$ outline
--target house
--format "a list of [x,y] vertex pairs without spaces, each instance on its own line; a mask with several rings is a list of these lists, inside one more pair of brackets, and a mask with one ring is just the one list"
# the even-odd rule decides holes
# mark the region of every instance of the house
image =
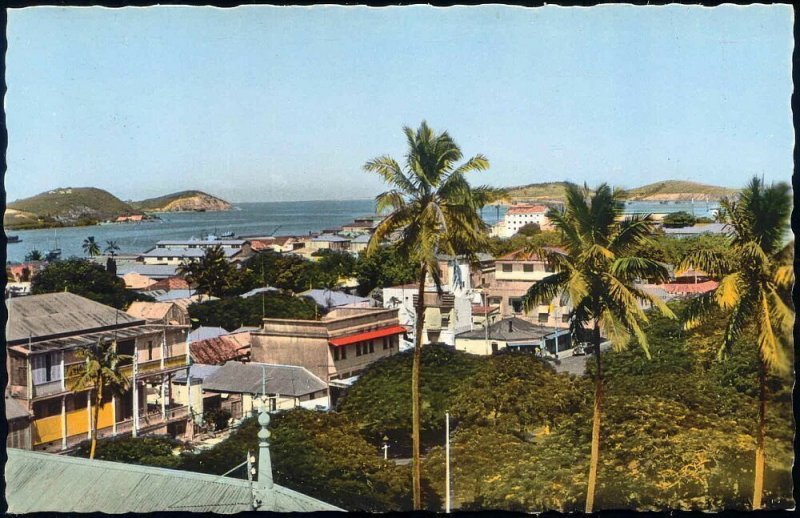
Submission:
[[516,317],[509,317],[498,321],[482,329],[476,329],[457,335],[455,342],[455,349],[473,354],[482,355],[491,355],[503,350],[530,351],[544,351],[559,358],[572,355],[572,340],[568,329],[560,329],[537,325]]
[[178,276],[173,276],[162,279],[160,279],[148,288],[150,290],[164,290],[168,292],[175,290],[189,290],[191,287],[187,281],[183,278]]
[[[174,403],[168,391],[171,377],[177,372],[186,369],[189,361],[186,339],[187,327],[149,324],[146,320],[67,292],[60,292],[11,299],[7,300],[9,317],[6,333],[9,380],[8,391],[30,414],[31,447],[36,450],[59,451],[68,450],[89,437],[93,399],[92,388],[84,390],[72,389],[83,361],[77,354],[79,348],[103,341],[116,343],[117,353],[131,357],[121,362],[120,372],[130,380],[131,387],[122,398],[107,393],[99,409],[99,437],[125,434],[168,433],[174,436],[184,435],[189,409]],[[148,406],[145,395],[150,390],[161,392],[160,406]]]
[[[203,412],[218,408],[226,410],[237,420],[254,414],[260,405],[257,397],[265,394],[268,398],[270,411],[284,410],[299,407],[311,409],[328,408],[328,388],[326,383],[303,367],[293,366],[229,361],[222,365],[193,365],[191,371],[193,394],[197,394],[193,387],[199,387],[203,397],[194,396],[193,407]],[[186,374],[173,380],[173,384],[185,386],[188,381]],[[180,386],[175,394],[185,395],[187,391]]]
[[723,223],[708,223],[704,224],[700,224],[678,228],[661,227],[665,235],[670,237],[679,238],[692,237],[706,234],[727,235],[734,231],[729,224]]
[[[6,494],[9,513],[16,514],[41,512],[56,513],[102,513],[113,514],[130,513],[195,512],[231,514],[246,511],[291,512],[343,511],[331,505],[274,483],[269,442],[263,439],[258,446],[254,469],[255,481],[184,471],[27,451],[11,448],[7,450],[8,459],[5,472]],[[269,437],[267,430],[269,417],[265,408],[258,418],[261,428],[259,436]]]
[[187,261],[203,257],[207,249],[218,247],[222,250],[226,260],[230,262],[240,262],[252,255],[252,249],[249,241],[240,239],[195,239],[185,240],[162,240],[157,242],[155,247],[145,252],[139,256],[139,261],[147,265],[179,265]]
[[136,301],[131,303],[126,312],[135,317],[144,318],[149,324],[174,325],[179,325],[186,326],[190,324],[188,310],[173,302],[148,302]]
[[131,271],[120,276],[125,283],[125,288],[133,290],[149,290],[154,289],[153,287],[157,282],[156,280],[150,277],[146,276],[134,271]]
[[141,222],[143,219],[143,215],[139,214],[134,214],[136,215],[118,216],[115,221],[115,222],[119,223],[128,222]]
[[[562,327],[568,325],[570,308],[566,305],[562,306],[559,297],[555,297],[549,305],[539,305],[526,315],[522,301],[529,288],[535,283],[555,273],[554,269],[545,260],[532,253],[517,251],[496,259],[493,280],[483,286],[483,290],[487,305],[499,306],[501,317],[518,316],[522,318],[534,320],[539,324],[554,327]],[[555,248],[547,248],[553,252],[561,252]]]
[[350,251],[356,254],[360,252],[366,251],[368,245],[371,238],[371,234],[359,234],[351,239],[350,246]]
[[370,235],[383,219],[385,217],[378,215],[369,215],[371,216],[355,217],[353,222],[346,224],[341,227],[341,233],[349,235]]
[[478,304],[472,304],[472,320],[473,328],[478,327],[483,327],[487,321],[489,325],[495,323],[500,317],[500,310],[499,306],[490,306]]
[[175,264],[171,265],[161,264],[144,264],[140,262],[121,262],[117,258],[117,276],[122,277],[130,273],[135,273],[154,280],[158,280],[176,276],[179,265]]
[[24,263],[14,264],[10,264],[5,267],[13,282],[22,283],[26,283],[31,281],[33,275],[45,267],[47,263],[43,261],[29,261]]
[[369,308],[336,308],[318,320],[284,319],[264,318],[261,330],[251,333],[252,346],[251,355],[253,361],[263,363],[302,366],[330,385],[331,380],[343,380],[355,377],[365,368],[379,359],[395,354],[399,349],[399,339],[407,330],[398,323],[397,309]]
[[329,249],[335,251],[349,251],[351,239],[337,234],[322,234],[310,239],[309,248],[313,251],[324,249]]
[[345,306],[352,307],[371,307],[373,303],[372,299],[348,294],[340,291],[324,289],[311,289],[297,294],[296,296],[306,298],[311,300],[322,308],[327,309]]
[[531,223],[538,224],[541,230],[548,230],[552,229],[552,225],[546,215],[548,207],[544,205],[515,204],[511,206],[505,214],[503,220],[493,227],[492,234],[499,237],[507,238],[514,235],[524,226]]

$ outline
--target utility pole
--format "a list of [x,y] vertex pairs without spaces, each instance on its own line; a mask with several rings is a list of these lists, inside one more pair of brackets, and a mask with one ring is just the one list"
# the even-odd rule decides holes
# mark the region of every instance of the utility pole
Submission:
[[445,475],[446,479],[445,513],[450,513],[451,509],[451,498],[450,475],[450,438],[449,415],[449,411],[446,414],[446,446],[445,450],[446,460],[446,471]]

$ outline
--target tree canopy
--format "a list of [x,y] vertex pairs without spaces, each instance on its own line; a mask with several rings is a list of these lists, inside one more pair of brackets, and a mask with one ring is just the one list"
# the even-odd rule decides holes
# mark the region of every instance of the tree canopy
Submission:
[[246,298],[232,297],[202,302],[197,302],[189,305],[188,310],[194,326],[203,326],[220,327],[230,330],[236,329],[242,326],[261,326],[263,318],[284,318],[315,319],[315,309],[313,301],[278,292],[266,292]]

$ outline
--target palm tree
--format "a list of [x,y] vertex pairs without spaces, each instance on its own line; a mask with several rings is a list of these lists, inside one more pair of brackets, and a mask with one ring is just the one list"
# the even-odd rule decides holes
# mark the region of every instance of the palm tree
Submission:
[[464,254],[471,257],[486,244],[486,225],[479,216],[480,206],[498,195],[497,191],[488,187],[472,188],[465,177],[469,172],[487,170],[490,162],[482,155],[476,155],[460,165],[456,165],[462,158],[462,152],[447,132],[436,133],[423,121],[416,131],[404,126],[408,148],[402,168],[393,158],[386,156],[377,157],[364,165],[365,171],[377,174],[390,186],[389,190],[377,196],[377,211],[381,213],[388,209],[390,213],[375,229],[367,248],[367,255],[375,254],[385,239],[397,240],[397,253],[420,266],[416,309],[415,342],[412,372],[412,415],[413,505],[418,511],[421,507],[420,420],[420,365],[424,319],[424,292],[426,277],[430,275],[438,290],[442,290],[436,257],[437,253]]
[[36,249],[32,249],[25,257],[25,261],[42,261],[44,258],[42,252]]
[[90,459],[94,458],[96,448],[100,405],[102,404],[104,389],[108,389],[113,395],[122,396],[129,387],[129,380],[119,371],[120,361],[131,360],[132,356],[116,354],[116,342],[108,342],[100,340],[97,344],[86,345],[77,350],[76,356],[84,361],[76,367],[77,372],[71,373],[78,378],[70,384],[70,390],[77,391],[95,389],[95,403],[93,409],[91,437]]
[[789,361],[785,355],[786,339],[791,336],[794,314],[791,304],[791,289],[794,279],[792,260],[793,243],[782,247],[783,239],[792,205],[790,189],[785,182],[766,186],[755,176],[742,191],[738,201],[723,199],[722,206],[732,230],[729,239],[731,253],[727,257],[715,251],[701,250],[688,255],[679,266],[679,271],[691,268],[701,269],[720,281],[715,290],[693,300],[687,309],[685,327],[690,330],[711,314],[715,306],[729,313],[723,340],[717,355],[721,358],[726,355],[735,341],[748,329],[754,329],[757,337],[759,395],[754,486],[752,510],[761,509],[764,480],[765,450],[766,372],[781,372],[788,368]]
[[120,247],[118,246],[116,241],[112,240],[107,240],[106,243],[107,246],[105,247],[104,252],[108,254],[113,258],[116,254],[116,252],[120,250]]
[[585,509],[587,513],[592,513],[598,471],[603,394],[603,375],[600,350],[601,328],[619,349],[626,346],[633,334],[649,359],[648,340],[639,325],[649,319],[642,306],[653,306],[670,319],[676,317],[664,302],[635,286],[636,281],[664,282],[670,277],[664,265],[653,260],[632,255],[637,246],[645,245],[654,229],[651,217],[630,217],[622,220],[622,205],[619,191],[614,191],[604,183],[593,192],[585,186],[581,188],[568,183],[565,189],[566,203],[562,209],[550,209],[546,215],[562,236],[564,252],[533,247],[525,252],[541,256],[553,267],[554,273],[531,285],[522,301],[526,312],[540,304],[549,304],[556,296],[573,308],[569,314],[571,335],[581,340],[586,325],[591,327],[596,372],[590,468]]
[[204,255],[199,259],[192,259],[181,264],[177,269],[177,273],[183,276],[191,284],[196,284],[198,292],[218,297],[222,297],[230,284],[230,278],[233,273],[233,266],[227,262],[224,252],[219,244],[206,249]]
[[94,236],[88,236],[83,242],[82,248],[87,255],[91,257],[95,256],[100,255],[100,249],[98,244],[95,240]]

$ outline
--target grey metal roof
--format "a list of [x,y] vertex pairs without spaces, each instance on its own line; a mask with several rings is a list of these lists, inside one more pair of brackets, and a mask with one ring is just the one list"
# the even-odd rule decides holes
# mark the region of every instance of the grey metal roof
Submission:
[[6,339],[9,343],[27,341],[30,335],[33,339],[57,335],[84,333],[93,330],[115,326],[134,325],[138,323],[144,324],[144,320],[86,298],[67,292],[52,293],[11,298],[6,301],[9,317],[6,328]]
[[69,349],[87,345],[95,344],[99,341],[126,340],[140,336],[159,333],[163,332],[164,327],[160,325],[139,325],[135,326],[104,331],[82,334],[50,339],[37,342],[32,342],[29,347],[27,340],[14,346],[18,349],[29,350],[36,352]]
[[724,234],[733,231],[729,224],[722,223],[710,223],[706,224],[703,224],[679,228],[675,228],[661,227],[666,235],[699,235],[708,233],[715,234]]
[[[177,289],[159,293],[153,295],[156,300],[160,302],[171,301],[179,299],[187,299],[191,297],[194,298],[202,297],[203,301],[216,300],[217,298],[205,294],[201,295],[197,294],[196,290],[186,289]],[[148,293],[147,291],[142,293]]]
[[371,238],[371,234],[362,234],[355,237],[351,240],[354,243],[367,243],[369,242]]
[[312,241],[329,242],[347,242],[352,241],[348,238],[333,234],[322,234],[322,235],[312,238]]
[[199,341],[211,338],[215,338],[223,335],[227,335],[228,331],[221,327],[216,327],[200,326],[190,332],[189,336],[189,340],[193,342]]
[[135,272],[154,279],[166,278],[175,276],[177,271],[178,265],[152,265],[139,263],[129,264],[119,264],[117,268],[117,276],[123,276],[128,273]]
[[[488,335],[490,339],[508,341],[531,340],[538,340],[557,331],[557,329],[550,327],[537,325],[516,317],[508,317],[500,320],[490,325]],[[486,339],[486,329],[480,328],[459,334],[455,338],[468,339]],[[509,322],[512,324],[509,329]]]
[[273,287],[258,287],[260,288],[255,288],[247,292],[240,295],[241,298],[248,298],[255,295],[262,293],[269,292],[274,292],[281,291],[277,288]]
[[5,398],[5,411],[6,419],[10,421],[10,420],[22,418],[29,418],[31,414],[23,403],[19,399],[11,397],[7,392]]
[[[140,257],[174,257],[195,258],[199,258],[204,256],[206,252],[203,248],[169,247],[167,248],[155,248],[140,254]],[[231,248],[223,248],[222,251],[226,257],[231,257],[241,252],[240,248],[235,249]]]
[[[234,513],[251,510],[252,492],[248,481],[199,473],[64,456],[9,448],[6,466],[6,496],[9,513],[52,512],[92,512],[113,513],[179,511],[222,513]],[[341,510],[329,504],[275,484],[274,488],[275,506],[258,510],[284,512],[307,512],[329,510]]]
[[212,246],[219,245],[223,246],[238,245],[242,245],[249,242],[249,241],[241,239],[188,239],[186,240],[161,240],[157,241],[156,245],[175,246],[182,246],[195,245]]
[[203,379],[203,390],[232,393],[262,394],[262,379],[264,372],[266,376],[266,394],[278,394],[297,397],[319,391],[326,390],[327,386],[323,381],[303,367],[257,363],[243,363],[230,361]]
[[[189,368],[193,382],[203,380],[221,368],[222,366],[218,365],[192,364]],[[173,382],[181,384],[186,383],[187,379],[186,371],[182,370],[172,377]]]
[[357,296],[338,291],[323,289],[311,289],[297,294],[296,296],[310,298],[318,305],[324,308],[329,307],[336,307],[349,304],[369,302],[372,299]]

